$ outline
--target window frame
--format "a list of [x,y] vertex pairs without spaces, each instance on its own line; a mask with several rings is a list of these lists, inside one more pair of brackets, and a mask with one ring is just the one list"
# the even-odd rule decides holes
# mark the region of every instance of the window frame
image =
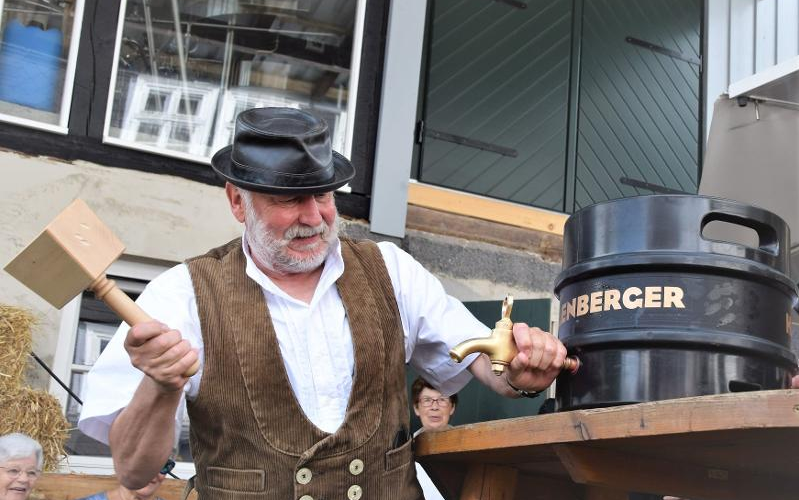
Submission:
[[[60,317],[57,344],[52,367],[53,372],[66,384],[70,384],[73,371],[83,369],[83,366],[72,362],[75,353],[82,295],[78,295],[62,308]],[[173,263],[155,263],[139,261],[123,257],[109,267],[106,274],[122,279],[127,278],[140,281],[150,281],[171,267]],[[112,457],[85,455],[67,455],[66,459],[59,464],[60,472],[111,475],[115,474]],[[70,397],[57,381],[51,377],[49,385],[49,393],[58,399],[65,414]],[[195,474],[194,464],[190,462],[178,462],[173,473],[184,480]]]
[[[114,52],[110,75],[110,79],[105,106],[106,110],[103,122],[102,137],[102,142],[109,145],[141,151],[169,158],[174,158],[206,165],[210,165],[210,157],[206,158],[189,152],[173,151],[138,143],[128,140],[111,136],[110,129],[112,114],[112,107],[119,69],[119,59],[126,12],[128,0],[120,0],[114,44]],[[356,105],[358,100],[360,68],[360,53],[362,46],[364,20],[367,0],[356,0],[352,35],[353,41],[350,60],[351,64],[349,82],[347,88],[348,97],[347,106],[341,114],[347,118],[344,130],[344,150],[339,152],[350,159],[353,146],[353,135]],[[221,98],[223,90],[218,89]],[[217,125],[213,122],[212,129]]]
[[[41,130],[57,134],[66,135],[69,130],[68,126],[71,113],[78,56],[81,44],[81,39],[84,16],[84,8],[86,0],[75,0],[75,10],[73,14],[73,23],[70,35],[70,45],[67,56],[67,63],[62,91],[60,96],[59,121],[57,125],[45,123],[0,112],[0,121],[11,124],[33,129]],[[0,16],[4,15],[5,0],[0,0]],[[0,17],[0,24],[3,19]]]
[[[26,126],[18,120],[0,121],[0,147],[26,155],[69,161],[81,160],[108,167],[122,168],[141,172],[175,176],[209,185],[220,186],[224,184],[204,162],[120,146],[102,141],[109,99],[112,92],[111,79],[113,68],[116,63],[119,25],[108,20],[118,20],[126,1],[78,0],[82,6],[81,18],[74,21],[82,27],[72,46],[77,53],[66,133]],[[350,96],[347,107],[346,143],[350,152],[348,157],[357,168],[355,175],[337,201],[341,215],[364,219],[369,219],[369,197],[372,191],[372,173],[375,156],[377,131],[380,123],[379,108],[382,91],[383,60],[387,39],[389,0],[357,0],[350,74]]]

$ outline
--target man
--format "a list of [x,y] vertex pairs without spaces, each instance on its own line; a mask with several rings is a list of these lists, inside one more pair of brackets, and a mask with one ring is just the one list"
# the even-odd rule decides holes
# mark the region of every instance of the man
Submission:
[[[331,149],[327,125],[311,115],[294,109],[269,108],[244,111],[237,117],[233,144],[219,151],[212,160],[214,170],[227,181],[225,189],[233,216],[246,227],[243,237],[174,268],[152,281],[137,301],[159,321],[121,328],[89,374],[86,401],[79,426],[88,435],[110,443],[116,471],[125,487],[141,487],[158,471],[151,464],[163,463],[171,451],[165,436],[174,438],[184,399],[191,422],[191,440],[199,498],[250,498],[301,499],[346,497],[417,499],[421,494],[414,472],[404,374],[406,361],[447,395],[456,392],[470,379],[464,368],[500,394],[518,398],[517,390],[541,390],[553,381],[565,359],[565,347],[550,334],[523,324],[514,325],[514,336],[520,352],[502,377],[493,376],[487,356],[471,356],[461,366],[449,360],[448,349],[463,340],[489,333],[459,302],[447,295],[438,281],[410,256],[392,244],[339,239],[333,191],[355,176],[351,162]],[[201,370],[191,377],[185,373],[199,358]]]

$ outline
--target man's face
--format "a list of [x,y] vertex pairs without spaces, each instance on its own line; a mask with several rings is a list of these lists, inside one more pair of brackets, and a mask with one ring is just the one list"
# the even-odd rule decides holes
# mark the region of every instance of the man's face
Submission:
[[243,217],[247,232],[247,239],[252,254],[256,261],[271,270],[281,273],[300,273],[313,271],[322,265],[333,243],[337,237],[337,213],[332,192],[314,195],[285,196],[256,193],[247,193],[245,190],[242,194]]

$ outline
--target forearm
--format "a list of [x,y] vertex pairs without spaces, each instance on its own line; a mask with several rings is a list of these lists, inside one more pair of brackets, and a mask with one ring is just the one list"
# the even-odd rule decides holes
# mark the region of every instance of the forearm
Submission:
[[469,369],[473,376],[484,385],[488,387],[500,395],[511,398],[517,398],[520,396],[508,385],[505,372],[500,376],[495,375],[491,368],[491,363],[489,357],[482,352],[469,367]]
[[183,394],[182,390],[167,392],[162,389],[149,377],[145,376],[136,391],[130,403],[118,416],[110,429],[109,440],[116,473],[123,486],[132,489],[142,488],[155,476],[171,453],[174,441],[175,425],[175,415]]

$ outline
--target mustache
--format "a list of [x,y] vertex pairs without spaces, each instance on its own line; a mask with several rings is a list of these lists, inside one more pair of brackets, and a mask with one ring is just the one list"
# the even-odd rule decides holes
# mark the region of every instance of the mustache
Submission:
[[311,237],[319,234],[325,237],[330,233],[330,228],[325,222],[321,222],[318,226],[310,226],[302,224],[297,224],[291,227],[284,232],[283,239],[287,241],[299,237]]

